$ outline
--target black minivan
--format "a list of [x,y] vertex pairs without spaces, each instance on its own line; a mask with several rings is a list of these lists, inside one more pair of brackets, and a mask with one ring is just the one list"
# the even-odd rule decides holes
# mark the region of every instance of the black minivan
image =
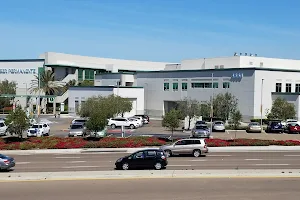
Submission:
[[165,169],[168,163],[167,159],[163,151],[158,149],[146,149],[144,150],[138,151],[132,154],[118,159],[115,164],[117,170],[118,169],[126,170],[131,169],[149,169],[153,168],[157,170]]

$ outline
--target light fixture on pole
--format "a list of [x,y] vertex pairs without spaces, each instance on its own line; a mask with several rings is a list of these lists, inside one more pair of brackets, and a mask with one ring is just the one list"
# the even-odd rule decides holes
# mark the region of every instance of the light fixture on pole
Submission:
[[263,87],[264,79],[262,79],[261,82],[261,102],[260,111],[261,117],[260,121],[261,125],[261,129],[262,131],[263,119]]
[[211,98],[211,127],[210,131],[212,132],[213,126],[213,106],[214,92],[214,84],[213,83],[214,75],[213,72],[211,78],[212,83],[211,87],[212,89],[211,93],[212,91]]

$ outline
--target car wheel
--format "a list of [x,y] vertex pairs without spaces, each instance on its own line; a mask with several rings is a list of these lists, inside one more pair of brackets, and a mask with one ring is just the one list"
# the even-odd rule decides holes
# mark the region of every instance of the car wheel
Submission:
[[123,171],[124,170],[128,170],[129,168],[129,164],[127,163],[123,163],[122,166]]
[[165,150],[165,153],[166,157],[170,157],[172,154],[171,150]]
[[132,124],[128,127],[130,127],[130,129],[134,129],[136,127]]
[[115,123],[114,125],[113,123],[111,126],[112,129],[115,129],[116,127]]
[[158,162],[158,164],[157,162],[154,166],[156,170],[161,170],[162,168],[162,164]]
[[201,155],[201,151],[199,150],[194,150],[193,152],[193,156],[196,157],[202,156]]

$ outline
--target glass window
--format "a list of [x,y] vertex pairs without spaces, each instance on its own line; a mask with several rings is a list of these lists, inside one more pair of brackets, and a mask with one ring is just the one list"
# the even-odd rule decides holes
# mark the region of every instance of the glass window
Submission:
[[211,88],[212,87],[212,83],[204,83],[205,88]]
[[296,92],[300,93],[300,84],[296,84],[295,87],[295,92]]
[[136,152],[138,153],[134,154],[134,158],[144,158],[144,152]]
[[78,81],[82,81],[83,79],[83,69],[78,69]]
[[182,83],[182,89],[183,91],[187,90],[187,83]]
[[164,91],[168,91],[169,89],[169,83],[164,83]]
[[213,84],[213,88],[218,88],[218,82],[214,82]]
[[230,88],[230,82],[223,82],[223,88]]
[[204,88],[205,84],[204,86],[204,83],[191,83],[191,87],[194,88]]
[[194,140],[194,144],[201,144],[200,140]]
[[178,91],[178,83],[174,83],[172,84],[173,88],[173,91]]
[[286,92],[291,93],[291,83],[286,83]]
[[276,83],[276,92],[281,92],[282,90],[282,83]]
[[94,80],[94,70],[88,69],[86,69],[85,72],[85,80]]
[[147,157],[155,157],[156,155],[156,151],[147,151]]
[[176,142],[176,145],[186,145],[186,141],[185,140],[181,140],[181,141]]

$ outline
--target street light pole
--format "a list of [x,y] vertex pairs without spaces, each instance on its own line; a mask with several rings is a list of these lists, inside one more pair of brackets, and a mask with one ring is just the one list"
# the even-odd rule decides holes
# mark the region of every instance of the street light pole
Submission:
[[261,129],[262,131],[263,119],[263,87],[264,79],[262,79],[261,82],[261,104],[260,108],[261,120],[260,118],[261,125]]
[[41,101],[40,103],[41,90],[40,92],[41,88],[41,85],[40,87],[41,83],[41,74],[39,70],[38,73],[38,108],[37,113],[38,111],[37,115],[38,114],[37,118],[37,122],[39,123],[40,113],[40,107]]
[[212,91],[211,98],[211,130],[210,130],[212,133],[213,125],[213,106],[214,92],[214,86],[213,81],[214,77],[214,73],[213,72],[211,78],[212,84],[211,89],[212,87],[211,93]]

